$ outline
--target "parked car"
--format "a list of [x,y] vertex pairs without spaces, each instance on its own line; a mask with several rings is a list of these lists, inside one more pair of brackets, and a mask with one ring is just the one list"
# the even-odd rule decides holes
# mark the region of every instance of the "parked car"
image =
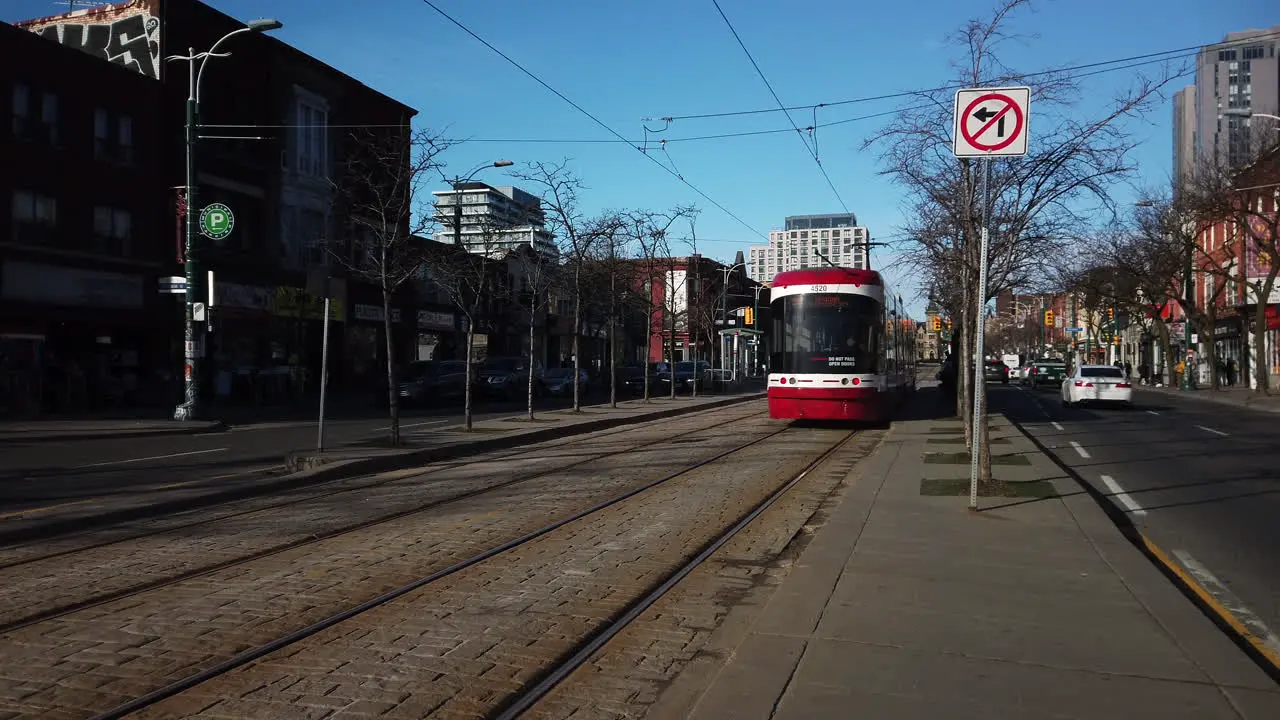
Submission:
[[[529,367],[527,359],[516,357],[492,357],[485,360],[478,369],[478,380],[479,394],[496,399],[514,400],[524,397],[527,389]],[[534,362],[534,376],[535,390],[541,385],[542,369],[540,364]]]
[[1053,386],[1058,385],[1068,376],[1065,363],[1058,360],[1041,360],[1032,364],[1030,376],[1030,385],[1035,388],[1047,385]]
[[[619,366],[617,370],[617,387],[619,395],[628,395],[636,397],[643,397],[645,384],[646,369],[638,366]],[[653,375],[649,373],[650,387],[651,393],[656,393],[657,381]]]
[[1001,361],[995,360],[988,360],[984,362],[984,378],[986,382],[999,382],[1003,384],[1007,384],[1009,375],[1009,367]]
[[1061,394],[1063,406],[1069,407],[1086,403],[1118,403],[1129,407],[1132,402],[1132,388],[1124,374],[1123,369],[1108,365],[1080,365],[1072,375],[1061,382]]
[[[572,367],[548,368],[542,375],[541,386],[547,395],[553,397],[573,397],[573,379],[574,371]],[[586,397],[589,379],[586,369],[579,369],[578,376],[579,397]]]
[[402,381],[398,383],[398,392],[401,403],[410,406],[420,406],[430,404],[440,404],[460,399],[465,395],[466,361],[450,361],[417,361],[409,364],[403,372]]

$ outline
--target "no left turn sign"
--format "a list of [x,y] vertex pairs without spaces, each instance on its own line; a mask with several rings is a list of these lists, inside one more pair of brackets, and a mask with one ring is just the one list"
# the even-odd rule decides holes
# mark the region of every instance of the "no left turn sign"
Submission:
[[1025,155],[1027,151],[1029,104],[1030,87],[1005,87],[1001,88],[974,88],[960,90],[956,92],[953,140],[953,152],[958,157],[1000,157]]

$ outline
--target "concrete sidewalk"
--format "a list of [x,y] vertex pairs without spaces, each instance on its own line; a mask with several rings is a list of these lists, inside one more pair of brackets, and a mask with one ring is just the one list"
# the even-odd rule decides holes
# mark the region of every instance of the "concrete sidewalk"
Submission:
[[709,644],[729,657],[691,709],[665,706],[658,717],[729,718],[1197,718],[1280,718],[1280,688],[1125,537],[1100,506],[1003,417],[991,418],[996,475],[1019,497],[982,497],[980,513],[968,512],[967,465],[959,420],[941,418],[935,389],[918,392],[907,420],[895,424],[883,446],[855,471],[831,515],[773,593],[752,607],[738,606],[751,620],[729,616]]

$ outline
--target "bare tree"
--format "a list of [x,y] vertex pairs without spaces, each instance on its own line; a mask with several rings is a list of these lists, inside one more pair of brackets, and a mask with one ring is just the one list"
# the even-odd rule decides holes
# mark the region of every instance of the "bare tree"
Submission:
[[[561,282],[563,269],[556,257],[531,244],[521,246],[519,251],[509,256],[521,278],[521,285],[518,294],[521,306],[525,309],[530,353],[527,376],[527,420],[531,422],[535,420],[536,375],[537,325],[540,317],[545,320],[554,290]],[[531,225],[529,231],[537,233]]]
[[601,225],[602,234],[593,250],[589,271],[593,312],[604,314],[607,322],[608,345],[609,401],[611,407],[617,408],[617,373],[618,369],[617,348],[617,323],[619,316],[627,311],[629,299],[635,290],[637,266],[629,256],[629,243],[628,220],[624,213],[605,213],[613,221]]
[[441,166],[440,155],[449,145],[428,131],[410,131],[406,120],[403,128],[363,128],[352,133],[333,182],[336,198],[346,225],[346,243],[330,245],[331,256],[355,278],[377,286],[381,295],[386,358],[386,376],[390,419],[389,442],[394,445],[401,443],[391,303],[394,295],[408,281],[419,275],[426,258],[423,238],[434,223],[434,214],[418,206],[430,177],[435,175]]
[[[668,291],[665,287],[666,280],[664,259],[670,255],[667,234],[656,230],[649,214],[645,212],[632,212],[627,217],[627,230],[636,245],[640,259],[640,305],[644,308],[646,316],[646,354],[651,349],[654,337],[665,337],[661,327],[655,334],[654,319],[665,307]],[[644,402],[649,402],[651,395],[650,375],[646,364],[644,379]]]
[[[974,328],[985,302],[1006,288],[1034,286],[1044,260],[1059,250],[1070,228],[1087,226],[1098,210],[1113,212],[1108,187],[1132,175],[1129,152],[1137,143],[1116,124],[1121,120],[1143,113],[1158,100],[1158,92],[1171,78],[1171,71],[1154,80],[1142,78],[1099,116],[1083,121],[1073,103],[1079,87],[1066,72],[1037,73],[1035,80],[1000,63],[999,44],[1014,37],[1005,30],[1012,16],[1031,0],[1001,0],[989,18],[970,20],[954,37],[963,57],[954,64],[958,84],[969,87],[1031,84],[1036,123],[1025,158],[990,161],[989,212],[984,218],[973,167],[967,159],[956,160],[951,151],[953,96],[950,90],[927,91],[912,99],[913,105],[865,143],[865,148],[882,147],[883,172],[895,178],[924,214],[904,227],[905,235],[921,239],[906,249],[909,260],[958,278],[957,305],[960,335],[960,390],[968,440],[977,432],[982,483],[991,484],[990,457],[983,426],[974,428],[966,410],[971,398],[985,399],[984,379],[971,373]],[[984,224],[990,229],[990,278],[978,302],[979,235]],[[1086,207],[1089,199],[1098,207]]]
[[[580,206],[579,194],[584,188],[583,181],[568,168],[568,160],[558,164],[532,163],[527,171],[515,174],[516,177],[537,187],[548,215],[548,224],[561,243],[561,252],[566,264],[566,281],[562,285],[569,294],[573,303],[573,331],[572,346],[574,378],[581,374],[581,337],[583,329],[584,274],[597,243],[613,231],[618,221],[615,217],[608,215],[592,219],[586,217]],[[573,412],[581,412],[581,389],[575,380],[573,388]]]
[[464,426],[467,431],[473,430],[473,404],[475,372],[475,336],[477,326],[490,321],[507,300],[505,284],[498,277],[506,266],[500,246],[500,229],[488,224],[480,224],[477,233],[468,233],[469,244],[466,248],[434,242],[429,262],[424,265],[425,276],[444,292],[462,315],[466,323],[465,357],[466,367],[464,402]]

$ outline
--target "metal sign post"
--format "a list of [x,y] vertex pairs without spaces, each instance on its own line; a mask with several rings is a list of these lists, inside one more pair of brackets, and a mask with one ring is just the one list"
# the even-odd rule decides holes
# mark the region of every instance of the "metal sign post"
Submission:
[[319,410],[317,442],[317,453],[322,453],[324,449],[325,431],[325,407],[328,372],[329,342],[330,319],[331,299],[326,291],[323,304],[322,359],[319,395]]
[[989,205],[990,163],[992,157],[1022,156],[1027,153],[1030,87],[999,87],[995,88],[970,88],[957,91],[955,98],[953,124],[953,154],[958,158],[979,158],[982,166],[981,197],[981,222],[978,281],[976,290],[975,347],[973,386],[973,421],[969,509],[977,509],[980,455],[985,442],[986,426],[984,408],[985,392],[980,392],[984,377],[984,356],[985,308],[987,299],[989,239]]

